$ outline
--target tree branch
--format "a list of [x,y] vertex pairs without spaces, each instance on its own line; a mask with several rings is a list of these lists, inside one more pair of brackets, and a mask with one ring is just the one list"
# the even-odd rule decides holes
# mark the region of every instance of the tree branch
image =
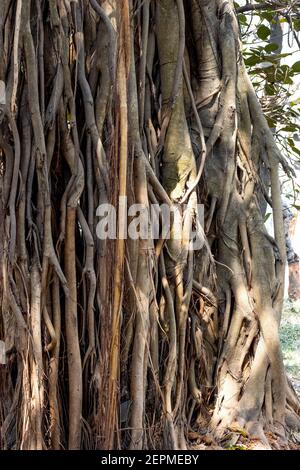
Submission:
[[273,10],[278,9],[283,9],[285,8],[281,5],[272,3],[264,2],[266,3],[256,4],[248,4],[240,7],[236,9],[236,12],[239,13],[246,13],[252,11],[257,11],[271,9]]

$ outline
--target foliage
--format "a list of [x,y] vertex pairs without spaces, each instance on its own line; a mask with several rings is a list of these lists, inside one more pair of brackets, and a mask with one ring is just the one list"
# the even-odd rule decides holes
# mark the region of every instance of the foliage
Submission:
[[[281,352],[278,321],[283,307],[285,266],[277,258],[285,259],[285,245],[278,166],[283,161],[242,59],[236,14],[228,0],[129,0],[27,1],[4,0],[0,15],[0,338],[6,342],[6,366],[0,369],[0,447],[7,449],[160,449],[187,449],[190,444],[190,431],[201,436],[209,430],[217,441],[236,448],[247,433],[265,437],[270,430],[285,438],[288,385]],[[149,229],[149,237],[123,240],[127,208],[118,209],[118,237],[100,240],[96,226],[99,205],[125,200],[147,209],[153,204],[175,208],[171,231],[165,235],[163,212],[146,220],[148,210],[140,212]],[[274,58],[272,45],[262,51],[256,43],[258,61],[247,69],[270,70],[275,87],[280,79],[284,94],[298,72],[297,63],[287,73]],[[264,230],[264,209],[257,203],[261,190],[259,175],[265,170],[272,192],[262,194],[273,208],[274,240]],[[258,41],[268,41],[271,18],[258,17]],[[190,242],[196,229],[204,244],[197,252]],[[288,404],[300,425],[298,400]],[[199,224],[198,201],[205,207],[205,224]],[[281,113],[277,112],[276,127],[293,125],[293,120],[277,123]],[[262,96],[266,79],[262,76],[256,90]],[[268,117],[271,101],[261,101]],[[247,11],[242,28],[250,29]],[[160,238],[153,241],[152,234],[158,227]],[[264,96],[271,100],[278,94]]]
[[[287,158],[295,164],[300,161],[300,151],[297,140],[300,129],[300,97],[294,97],[296,87],[299,82],[300,60],[293,61],[294,54],[299,48],[298,32],[300,31],[299,8],[298,2],[290,2],[284,1],[276,2],[276,11],[273,2],[269,1],[270,7],[262,10],[256,9],[242,12],[238,14],[244,46],[243,53],[248,71],[252,78],[256,91],[261,98],[261,102],[270,127],[275,130],[275,137]],[[290,49],[288,53],[278,53],[278,44],[272,41],[272,29],[278,20],[283,28],[283,39],[288,41]],[[235,2],[237,13],[246,2]],[[257,1],[251,2],[254,7],[258,7],[266,2]]]
[[300,359],[299,355],[300,343],[300,302],[292,302],[287,300],[285,303],[283,313],[280,331],[280,335],[285,365],[288,372],[293,376],[300,378]]

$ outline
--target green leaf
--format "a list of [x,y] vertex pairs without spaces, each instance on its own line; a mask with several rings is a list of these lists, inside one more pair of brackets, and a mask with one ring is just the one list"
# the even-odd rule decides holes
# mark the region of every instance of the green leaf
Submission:
[[245,60],[245,64],[248,66],[252,66],[258,64],[262,60],[259,56],[255,55],[253,55],[251,56],[246,59]]
[[277,123],[272,119],[270,117],[266,116],[266,117],[268,124],[269,128],[275,128]]
[[270,23],[273,20],[274,16],[274,14],[270,12],[260,12],[259,15],[260,17],[265,19],[269,21]]
[[293,72],[298,73],[300,73],[300,61],[298,61],[294,63],[292,67]]
[[295,147],[293,147],[293,150],[296,154],[300,156],[300,150],[299,150]]
[[266,52],[271,53],[271,52],[275,52],[278,48],[278,44],[274,43],[271,43],[266,46],[265,47]]
[[295,125],[289,124],[291,125],[288,125],[281,129],[281,131],[290,132],[294,132],[299,128]]
[[264,218],[264,222],[266,222],[269,218],[271,215],[271,213],[267,213]]
[[287,77],[284,81],[285,84],[293,85],[294,82],[293,81],[291,78]]
[[244,14],[239,14],[238,17],[239,21],[243,26],[247,26],[248,25],[247,18]]
[[269,83],[267,83],[265,87],[265,91],[268,96],[274,96],[276,92],[275,91],[274,85]]
[[290,106],[291,106],[293,107],[298,105],[299,103],[300,105],[300,98],[298,98],[290,102]]
[[257,33],[258,37],[263,40],[266,40],[270,34],[270,30],[267,26],[263,25],[262,25],[258,28]]
[[295,31],[300,31],[300,21],[299,19],[295,19],[293,22],[293,24]]

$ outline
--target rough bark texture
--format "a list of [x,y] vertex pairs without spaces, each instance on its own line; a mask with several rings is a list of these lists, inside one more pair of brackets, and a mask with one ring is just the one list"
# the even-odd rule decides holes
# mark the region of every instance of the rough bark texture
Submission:
[[[0,365],[0,446],[5,449],[152,448],[187,449],[209,433],[222,446],[231,433],[259,438],[267,448],[270,433],[277,434],[284,443],[299,426],[299,400],[285,376],[278,334],[283,298],[286,255],[278,170],[281,159],[242,60],[237,18],[230,0],[63,0],[3,0],[0,11],[0,340],[6,343],[6,364]],[[126,208],[118,206],[117,240],[98,240],[96,209],[102,202],[117,205],[120,196],[148,208],[151,203],[164,203],[175,209],[169,238],[163,233],[162,214],[150,220],[148,239],[121,239]],[[274,240],[265,230],[260,202],[261,172],[269,173],[274,223]],[[192,251],[188,239],[195,226],[202,237],[196,203],[205,204],[204,245],[197,251]],[[155,224],[160,224],[160,239],[150,240]]]

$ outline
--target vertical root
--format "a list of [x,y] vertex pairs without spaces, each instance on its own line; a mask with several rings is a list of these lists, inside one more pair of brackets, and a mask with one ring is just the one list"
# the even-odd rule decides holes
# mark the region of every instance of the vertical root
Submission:
[[65,263],[65,273],[69,288],[69,294],[66,298],[65,317],[68,364],[69,386],[69,429],[68,448],[74,450],[79,449],[81,442],[81,424],[82,402],[82,369],[78,330],[77,295],[76,269],[75,248],[75,232],[76,208],[72,207],[67,207],[66,224],[65,249],[64,253]]

